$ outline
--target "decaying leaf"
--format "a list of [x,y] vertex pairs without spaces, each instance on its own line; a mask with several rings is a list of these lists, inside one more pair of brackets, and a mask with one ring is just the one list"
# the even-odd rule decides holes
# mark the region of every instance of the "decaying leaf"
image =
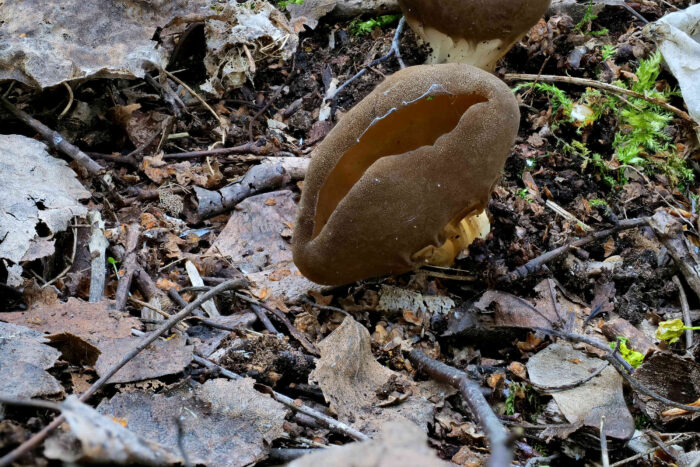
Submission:
[[684,10],[670,13],[648,27],[648,31],[657,43],[666,63],[678,81],[686,104],[690,114],[696,122],[700,124],[700,92],[697,83],[700,78],[700,30],[698,26],[700,19],[700,5],[693,5]]
[[217,5],[217,16],[205,21],[205,34],[207,42],[207,51],[204,62],[209,78],[200,88],[205,91],[215,94],[220,94],[226,89],[238,87],[254,74],[256,60],[273,56],[288,60],[297,49],[298,37],[284,14],[265,1],[256,1],[243,3],[231,2]]
[[[423,397],[423,388],[378,363],[371,353],[370,335],[366,328],[348,316],[342,324],[318,345],[321,355],[315,370],[309,375],[309,380],[318,383],[331,407],[338,415],[339,419],[350,423],[360,430],[367,433],[376,432],[384,422],[399,420],[408,420],[425,429],[433,418],[433,404]],[[396,406],[378,408],[382,401],[378,395],[387,392],[388,387],[404,394],[412,394],[404,402]],[[432,395],[440,395],[436,385],[432,385]]]
[[121,465],[164,465],[182,462],[182,457],[176,454],[178,451],[144,439],[123,426],[112,418],[101,414],[89,406],[81,402],[74,396],[70,396],[61,406],[61,411],[70,427],[70,431],[58,434],[47,440],[44,453],[49,459],[56,459],[69,463],[107,463]]
[[[19,135],[0,135],[0,228],[0,260],[7,260],[11,263],[1,261],[7,268],[11,266],[18,270],[8,276],[8,285],[15,286],[21,285],[20,277],[21,271],[20,262],[33,260],[54,254],[54,234],[65,230],[70,220],[75,216],[84,216],[88,209],[79,201],[90,197],[90,193],[86,191],[77,179],[75,174],[64,161],[50,156],[44,143]],[[3,12],[10,5],[4,5]],[[3,24],[0,18],[0,29]]]
[[288,190],[256,195],[246,199],[236,206],[236,210],[232,212],[228,222],[206,254],[211,255],[222,254],[241,269],[243,273],[257,272],[270,267],[275,267],[278,263],[292,261],[292,256],[289,241],[282,236],[283,232],[288,229],[288,223],[293,223],[296,210],[296,205],[293,199],[294,194]]
[[[193,360],[193,346],[185,345],[185,339],[178,337],[165,340],[157,340],[131,360],[110,379],[110,383],[121,383],[139,381],[177,373],[181,372]],[[103,339],[97,344],[101,352],[96,364],[96,370],[99,376],[102,376],[121,360],[125,355],[141,342],[142,337],[126,337],[115,339]]]
[[209,2],[204,0],[188,0],[143,2],[131,0],[110,0],[85,2],[78,0],[23,0],[5,2],[0,10],[0,32],[5,46],[0,51],[0,79],[14,79],[34,87],[50,87],[72,79],[91,77],[143,77],[146,70],[157,66],[164,67],[167,63],[167,53],[152,38],[157,27],[162,27],[177,16],[199,11],[206,13]]
[[42,304],[37,304],[27,311],[3,313],[0,318],[4,321],[24,326],[49,334],[57,334],[69,332],[86,340],[96,345],[104,338],[117,338],[131,336],[131,328],[141,329],[141,324],[139,320],[124,313],[110,309],[112,301],[104,301],[97,303],[90,303],[74,298],[70,298],[64,303],[58,303],[50,305]]
[[124,420],[127,428],[145,439],[165,446],[173,452],[179,452],[177,426],[174,419],[179,418],[182,425],[182,443],[191,463],[224,466],[241,466],[251,464],[261,460],[266,456],[270,443],[284,434],[283,423],[288,410],[282,405],[253,389],[254,380],[246,378],[238,380],[213,379],[202,385],[196,383],[156,395],[144,392],[134,392],[118,394],[108,401],[103,401],[97,409],[100,413]]
[[[606,436],[619,439],[629,439],[635,431],[634,420],[628,409],[623,395],[622,378],[613,367],[608,366],[599,375],[575,388],[556,392],[552,395],[561,411],[571,424],[581,423],[595,429],[600,429],[601,417],[606,416],[605,427]],[[581,351],[575,349],[568,343],[554,343],[530,358],[527,367],[531,380],[536,384],[550,387],[571,384],[584,379],[607,363],[603,360],[589,357]]]
[[346,467],[404,467],[408,466],[443,467],[453,465],[439,459],[433,451],[428,447],[426,434],[416,426],[408,422],[393,422],[385,425],[377,439],[360,443],[354,443],[343,446],[320,450],[319,452],[305,456],[290,463],[288,467],[310,467],[323,466]]
[[286,6],[291,15],[290,23],[294,26],[295,31],[300,32],[305,25],[314,30],[318,24],[318,20],[334,9],[337,4],[337,0],[305,0],[300,4],[291,3]]
[[[102,374],[115,364],[139,342],[140,338],[131,336],[132,328],[141,329],[141,322],[137,319],[121,312],[110,309],[111,301],[90,303],[70,297],[67,302],[48,305],[44,304],[37,304],[27,311],[5,313],[0,317],[5,321],[21,325],[49,334],[48,338],[62,349],[64,358],[75,364],[96,364],[97,374]],[[192,359],[193,346],[185,346],[183,339],[173,339],[165,341],[157,341],[142,352],[115,375],[110,382],[126,382],[142,380],[180,372]]]
[[30,398],[42,396],[59,395],[63,394],[63,389],[59,382],[45,370],[51,368],[61,355],[59,351],[45,344],[48,340],[39,332],[22,326],[0,322],[0,395],[11,397]]

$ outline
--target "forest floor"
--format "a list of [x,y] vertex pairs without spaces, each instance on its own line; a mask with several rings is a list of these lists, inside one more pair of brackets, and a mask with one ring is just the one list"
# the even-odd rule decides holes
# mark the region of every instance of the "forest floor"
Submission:
[[[673,343],[659,339],[657,329],[673,319],[700,322],[699,234],[700,154],[692,122],[650,100],[601,89],[595,83],[606,83],[659,98],[677,109],[685,109],[676,79],[665,67],[655,44],[642,33],[645,24],[689,5],[689,0],[628,2],[637,13],[612,4],[574,19],[565,14],[547,15],[499,64],[495,73],[513,89],[521,108],[520,131],[488,206],[492,232],[469,247],[451,268],[433,268],[336,287],[309,286],[291,262],[291,232],[306,166],[302,164],[339,120],[383,80],[400,69],[395,55],[371,64],[390,53],[398,18],[387,18],[385,26],[367,23],[370,17],[348,20],[325,16],[314,29],[302,30],[293,60],[272,57],[256,62],[252,79],[214,99],[203,92],[208,108],[172,80],[92,79],[72,85],[70,111],[58,116],[69,100],[62,85],[42,90],[0,83],[0,95],[63,136],[107,169],[96,177],[74,162],[70,163],[88,193],[82,205],[100,214],[107,243],[104,294],[90,304],[93,283],[95,220],[75,217],[60,234],[37,225],[37,236],[55,242],[54,254],[21,262],[23,286],[5,286],[12,271],[0,262],[0,321],[18,328],[0,328],[0,373],[15,372],[24,383],[0,382],[0,397],[12,385],[12,397],[62,401],[66,395],[95,394],[88,402],[109,418],[87,429],[77,410],[61,406],[68,421],[46,443],[46,450],[27,449],[16,465],[49,465],[57,460],[113,460],[135,442],[113,443],[95,432],[117,430],[109,420],[164,448],[176,461],[219,465],[276,464],[369,436],[385,446],[427,456],[426,465],[440,465],[437,458],[460,465],[482,465],[489,454],[489,434],[460,390],[433,382],[416,355],[444,362],[477,383],[501,425],[512,434],[507,443],[518,465],[596,464],[606,457],[615,465],[698,465],[700,444],[697,412],[667,404],[666,399],[696,407],[700,398],[700,340],[684,333]],[[0,456],[10,455],[55,418],[54,409],[7,403],[0,415]],[[154,330],[204,290],[224,283],[230,286],[181,322],[167,339],[155,341],[110,380],[91,387]],[[169,68],[197,91],[207,74],[201,63],[204,34],[195,28]],[[221,212],[201,214],[204,197],[244,177],[261,163],[272,167]],[[10,365],[8,332],[24,334],[28,328],[45,334],[27,336],[22,352],[40,347],[51,363]],[[410,420],[426,433],[431,452],[393,438],[385,423]],[[407,26],[399,37],[399,49],[406,66],[422,64],[430,52]],[[0,109],[1,132],[35,137],[38,133]],[[362,70],[368,70],[329,100],[323,97]],[[162,86],[179,95],[184,108],[165,100]],[[372,456],[370,450],[347,453],[347,460]],[[89,442],[101,444],[105,453],[90,452]],[[554,83],[547,76],[580,78]],[[331,426],[319,414],[342,421]]]

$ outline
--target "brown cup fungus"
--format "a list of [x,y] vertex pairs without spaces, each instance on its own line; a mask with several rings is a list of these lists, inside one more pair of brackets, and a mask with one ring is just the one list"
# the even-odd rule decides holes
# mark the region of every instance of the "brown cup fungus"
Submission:
[[520,115],[517,102],[509,88],[493,75],[468,65],[449,64],[410,67],[395,73],[347,113],[314,152],[304,184],[292,242],[294,261],[304,275],[316,283],[336,285],[388,274],[402,274],[426,264],[450,265],[458,253],[488,226],[485,210],[492,187],[500,175],[517,133]]
[[488,71],[493,71],[499,59],[505,55],[528,31],[543,16],[550,4],[550,0],[398,0],[410,27],[433,49],[428,62],[433,64],[451,62],[466,63]]

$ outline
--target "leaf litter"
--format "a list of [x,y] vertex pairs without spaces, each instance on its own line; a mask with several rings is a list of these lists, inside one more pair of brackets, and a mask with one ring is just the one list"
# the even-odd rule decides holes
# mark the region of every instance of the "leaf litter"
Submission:
[[[325,98],[367,64],[391,51],[396,23],[373,22],[373,15],[396,12],[396,2],[308,1],[276,6],[267,2],[154,5],[151,15],[123,15],[140,11],[140,4],[98,13],[105,26],[75,33],[85,6],[69,2],[50,26],[34,20],[52,4],[9,15],[4,8],[0,34],[13,38],[0,54],[0,78],[19,81],[2,93],[105,165],[103,174],[89,178],[80,163],[63,164],[6,113],[0,117],[14,135],[4,135],[2,177],[14,172],[0,213],[12,213],[0,225],[0,293],[6,299],[0,321],[16,323],[0,339],[0,363],[22,377],[7,384],[1,396],[56,398],[84,391],[113,368],[149,332],[202,292],[192,288],[240,280],[243,288],[211,299],[220,317],[197,310],[166,340],[156,339],[99,389],[101,417],[72,398],[62,405],[70,428],[48,442],[45,456],[70,462],[188,462],[212,465],[246,465],[312,454],[297,464],[369,462],[391,465],[421,459],[426,464],[483,465],[495,439],[459,389],[434,382],[432,372],[408,358],[414,350],[454,367],[479,385],[503,424],[529,432],[511,448],[519,463],[556,454],[562,459],[598,459],[601,422],[615,449],[608,454],[618,461],[646,451],[646,461],[694,459],[697,348],[657,341],[654,332],[660,323],[674,318],[697,323],[697,186],[691,176],[697,155],[692,126],[670,115],[651,140],[631,140],[646,123],[629,116],[663,112],[642,99],[595,91],[596,82],[640,89],[694,115],[690,69],[674,58],[663,24],[683,25],[671,16],[655,23],[658,43],[670,70],[654,59],[655,44],[641,33],[645,20],[654,21],[689,2],[554,2],[548,14],[501,62],[498,75],[529,74],[537,84],[517,91],[523,115],[520,134],[489,207],[493,233],[472,245],[453,267],[329,288],[306,281],[291,261],[290,238],[309,153],[350,108],[399,66],[393,58],[378,62],[329,101]],[[104,290],[90,291],[105,299],[87,303],[90,269],[98,267],[89,248],[88,209],[101,211],[107,245]],[[31,408],[13,408],[0,433],[0,455],[5,455],[52,418]],[[620,337],[645,359],[636,370],[618,371],[603,360]],[[404,62],[419,65],[428,53],[406,30],[398,39]],[[502,278],[543,254],[564,247],[559,256],[508,283]],[[655,214],[653,229],[640,224],[581,244],[590,234]],[[132,282],[124,309],[113,311],[111,298],[127,274]],[[93,31],[111,39],[85,54],[80,47]],[[581,77],[590,87],[546,81],[548,75]],[[672,407],[641,391],[627,377],[686,408]],[[128,251],[126,226],[136,224],[142,229],[133,251]],[[621,141],[648,162],[622,158]],[[353,23],[342,16],[360,8],[369,13]],[[580,340],[570,343],[551,337],[569,332]],[[638,436],[658,441],[639,448]],[[683,300],[675,283],[691,292]],[[575,120],[581,111],[595,121]]]

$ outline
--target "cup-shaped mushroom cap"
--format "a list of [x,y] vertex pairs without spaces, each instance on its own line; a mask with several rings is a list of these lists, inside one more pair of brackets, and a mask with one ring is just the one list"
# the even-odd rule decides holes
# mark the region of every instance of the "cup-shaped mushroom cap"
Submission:
[[545,13],[550,4],[550,0],[398,0],[410,26],[433,50],[429,59],[429,63],[439,63],[452,62],[467,63],[492,72],[498,60],[509,51]]
[[318,283],[336,285],[388,274],[401,274],[420,267],[426,258],[417,254],[431,247],[440,248],[466,215],[481,213],[486,207],[492,187],[500,175],[517,133],[520,115],[517,102],[509,88],[493,75],[468,65],[448,64],[416,66],[404,69],[388,78],[346,114],[314,152],[303,187],[292,242],[294,262],[305,276]]

